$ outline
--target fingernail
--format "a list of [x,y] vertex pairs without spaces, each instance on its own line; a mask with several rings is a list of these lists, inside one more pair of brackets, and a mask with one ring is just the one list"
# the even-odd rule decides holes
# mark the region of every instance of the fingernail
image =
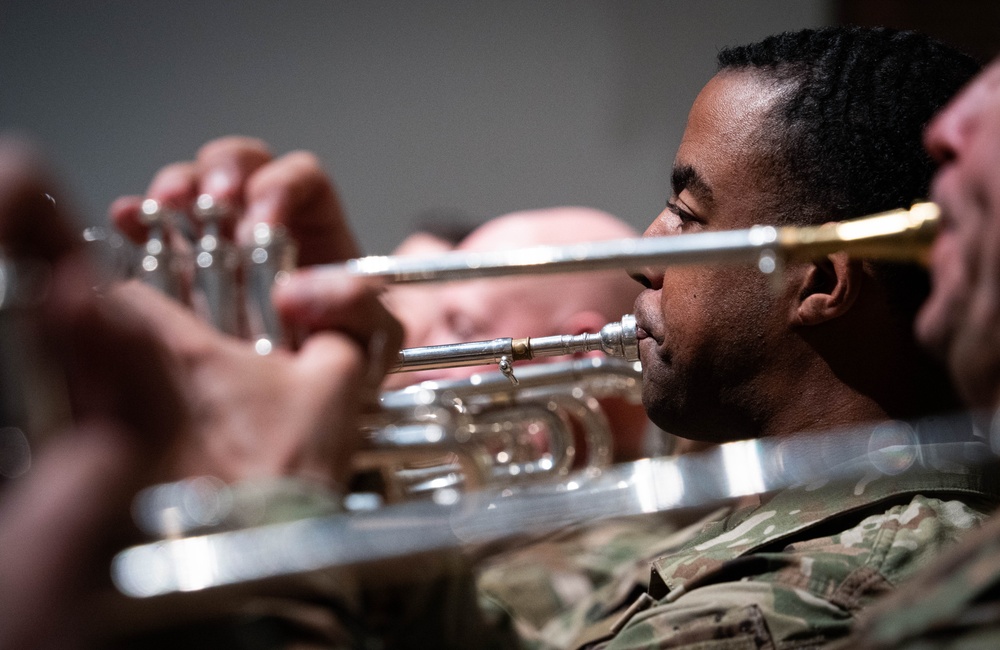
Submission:
[[205,179],[202,185],[202,192],[211,195],[216,198],[228,198],[235,190],[236,182],[229,173],[224,170],[216,169],[211,172]]
[[254,243],[254,229],[257,224],[262,223],[272,223],[273,207],[268,203],[259,201],[255,201],[246,206],[243,216],[238,224],[236,233],[237,239],[240,243],[248,245]]

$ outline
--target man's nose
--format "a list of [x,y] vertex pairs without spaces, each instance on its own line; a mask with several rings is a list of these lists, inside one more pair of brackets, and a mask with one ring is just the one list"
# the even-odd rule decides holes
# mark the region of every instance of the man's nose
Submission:
[[[641,284],[644,288],[655,290],[662,288],[664,271],[663,267],[648,266],[628,270],[630,277]],[[663,214],[662,214],[650,224],[642,235],[644,238],[659,237],[675,234],[668,231],[664,224]]]
[[628,272],[631,278],[639,283],[647,289],[656,290],[662,289],[664,270],[661,268],[646,267],[639,269],[631,270]]
[[[975,136],[982,111],[995,100],[995,87],[999,69],[987,78],[976,81],[945,107],[930,123],[924,132],[924,145],[930,155],[940,164],[952,161],[959,157]],[[992,86],[988,81],[994,81]]]
[[954,160],[958,155],[966,136],[965,132],[967,128],[964,124],[965,120],[957,111],[947,110],[931,121],[924,133],[924,146],[932,158],[940,164],[946,163]]

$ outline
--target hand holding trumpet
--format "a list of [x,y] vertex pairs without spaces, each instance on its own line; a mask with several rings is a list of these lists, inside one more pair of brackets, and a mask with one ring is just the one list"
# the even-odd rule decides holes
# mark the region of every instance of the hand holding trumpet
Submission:
[[[345,278],[341,284],[313,283],[307,274],[292,279],[276,296],[277,306],[289,321],[317,331],[297,350],[259,356],[247,342],[220,334],[182,306],[132,281],[106,290],[100,299],[89,290],[94,283],[66,217],[44,195],[52,189],[33,156],[20,144],[0,143],[0,232],[4,254],[50,265],[52,285],[39,309],[47,346],[57,350],[56,362],[64,371],[73,420],[37,450],[32,469],[3,492],[0,540],[5,551],[0,570],[1,647],[32,647],[61,642],[52,633],[83,639],[82,624],[64,605],[88,600],[79,596],[106,587],[109,549],[135,534],[128,520],[128,504],[136,490],[149,483],[208,473],[229,481],[293,474],[337,488],[359,437],[355,416],[374,393],[384,370],[395,358],[401,328],[380,305],[374,283]],[[309,233],[316,248],[304,247],[306,260],[334,261],[356,253],[330,185],[316,174],[300,172],[310,164],[306,156],[289,156],[270,166],[259,146],[229,138],[204,148],[198,163],[170,165],[157,176],[149,193],[169,204],[184,200],[185,192],[220,191],[220,198],[246,209],[247,218],[271,219],[298,235]],[[127,234],[143,235],[138,209],[143,199],[124,198],[112,206],[112,218]],[[230,224],[237,237],[248,221]]]
[[[298,351],[280,350],[261,358],[246,341],[220,335],[177,304],[134,282],[114,292],[129,310],[148,322],[171,351],[176,374],[194,414],[195,445],[181,451],[180,465],[188,473],[213,473],[228,481],[257,476],[303,473],[330,485],[342,480],[350,453],[359,443],[353,421],[364,403],[373,403],[378,382],[395,356],[402,329],[378,301],[376,283],[344,278],[339,282],[316,282],[306,270],[275,289],[274,302],[285,324],[312,333]],[[295,241],[302,264],[337,261],[357,254],[357,246],[347,225],[334,189],[313,156],[298,151],[273,160],[262,142],[232,136],[203,145],[194,161],[169,164],[156,174],[145,196],[121,197],[110,208],[111,220],[128,235],[139,240],[149,234],[142,218],[143,201],[152,200],[172,210],[181,219],[188,218],[197,197],[208,194],[217,205],[229,206],[233,218],[224,222],[221,235],[245,242],[259,222],[285,229]]]

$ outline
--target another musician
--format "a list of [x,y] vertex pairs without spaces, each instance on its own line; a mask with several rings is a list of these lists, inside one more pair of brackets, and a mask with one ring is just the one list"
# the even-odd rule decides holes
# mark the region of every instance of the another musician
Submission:
[[[933,121],[925,136],[927,148],[939,164],[931,195],[943,210],[944,226],[935,243],[932,256],[933,292],[918,316],[917,329],[920,339],[946,361],[960,393],[968,405],[980,410],[982,428],[995,452],[1000,438],[1000,60],[996,60]],[[1000,515],[994,514],[988,523],[962,540],[960,544],[866,616],[857,632],[842,646],[857,648],[988,648],[1000,646]]]

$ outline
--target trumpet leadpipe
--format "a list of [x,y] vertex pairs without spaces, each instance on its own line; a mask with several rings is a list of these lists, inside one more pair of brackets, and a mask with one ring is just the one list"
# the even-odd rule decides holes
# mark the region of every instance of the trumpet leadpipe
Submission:
[[598,333],[584,333],[577,335],[558,335],[541,337],[501,338],[490,340],[402,349],[399,353],[397,365],[388,372],[401,372],[497,363],[501,364],[547,356],[555,356],[594,351],[600,351],[610,356],[623,358],[630,361],[638,361],[638,348],[635,315],[624,315],[620,321],[607,324]]
[[906,209],[894,210],[856,219],[813,226],[757,226],[747,229],[651,238],[624,239],[559,246],[540,246],[515,250],[476,252],[457,251],[431,257],[403,256],[374,256],[354,259],[342,264],[324,266],[323,270],[360,277],[377,278],[394,283],[445,281],[525,274],[559,273],[658,266],[712,263],[760,263],[762,257],[779,258],[788,261],[813,259],[843,250],[857,257],[905,261],[922,261],[937,229],[939,210],[935,203],[923,202]]

